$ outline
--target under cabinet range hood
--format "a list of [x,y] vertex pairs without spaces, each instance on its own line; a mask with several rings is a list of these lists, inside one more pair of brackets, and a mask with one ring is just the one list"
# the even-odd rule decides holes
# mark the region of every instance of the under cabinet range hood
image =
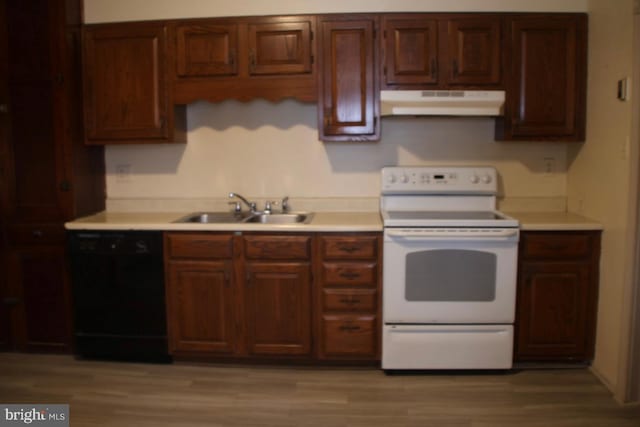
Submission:
[[475,90],[469,91],[455,90],[451,91],[429,90],[381,90],[381,116],[405,115],[422,116],[502,116],[505,97],[505,91],[483,91]]

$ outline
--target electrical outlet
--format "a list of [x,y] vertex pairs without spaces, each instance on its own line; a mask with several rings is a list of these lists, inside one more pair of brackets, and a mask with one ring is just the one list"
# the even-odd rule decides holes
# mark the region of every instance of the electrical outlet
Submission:
[[544,157],[543,160],[543,175],[545,176],[549,176],[553,175],[556,171],[556,162],[555,158],[551,157]]
[[131,165],[129,164],[119,164],[115,167],[116,171],[115,175],[116,179],[116,182],[130,182],[131,178]]

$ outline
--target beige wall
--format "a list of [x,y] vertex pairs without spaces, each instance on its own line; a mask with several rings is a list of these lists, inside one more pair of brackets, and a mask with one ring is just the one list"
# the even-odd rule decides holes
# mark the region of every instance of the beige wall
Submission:
[[614,391],[618,388],[621,351],[626,345],[624,331],[628,322],[628,314],[623,311],[625,290],[629,285],[629,273],[634,261],[631,257],[633,218],[630,212],[634,206],[636,187],[632,180],[637,155],[636,142],[631,143],[631,102],[622,102],[616,99],[616,84],[619,79],[632,75],[632,57],[633,25],[632,0],[591,0],[589,4],[590,17],[587,140],[585,144],[572,148],[569,153],[568,198],[569,208],[585,214],[602,222],[605,228],[603,235],[596,354],[593,368]]
[[[377,197],[379,193],[379,170],[384,165],[455,164],[489,164],[497,167],[502,177],[501,194],[510,197],[564,197],[566,193],[566,144],[498,143],[493,141],[494,121],[490,118],[382,118],[382,139],[379,143],[327,144],[318,141],[316,106],[290,101],[274,104],[264,101],[244,103],[230,101],[219,104],[199,103],[188,106],[188,143],[179,145],[115,146],[107,148],[108,192],[109,198],[200,198],[223,197],[230,191],[257,197],[289,195],[293,197]],[[557,172],[550,176],[543,175],[542,166],[544,157],[556,158]],[[118,165],[130,165],[131,176],[126,179],[116,173]]]

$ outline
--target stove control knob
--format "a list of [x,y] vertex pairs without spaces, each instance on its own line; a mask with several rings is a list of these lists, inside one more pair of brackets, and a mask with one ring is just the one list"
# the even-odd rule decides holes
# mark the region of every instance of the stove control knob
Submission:
[[391,184],[395,183],[396,182],[396,178],[395,175],[391,174],[387,176],[387,182]]
[[405,176],[404,174],[400,177],[400,181],[403,183],[407,183],[409,180],[409,179],[406,174]]
[[489,175],[484,175],[482,178],[482,182],[486,184],[487,184],[491,183],[492,179],[493,178]]
[[470,180],[471,183],[474,184],[478,183],[479,182],[479,178],[478,176],[474,174],[475,175],[471,175]]

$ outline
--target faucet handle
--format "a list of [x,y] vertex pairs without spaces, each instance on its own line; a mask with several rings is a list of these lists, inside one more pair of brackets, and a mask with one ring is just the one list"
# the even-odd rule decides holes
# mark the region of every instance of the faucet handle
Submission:
[[241,203],[237,201],[235,202],[228,202],[229,205],[233,205],[234,207],[233,209],[234,213],[240,213],[241,211]]
[[282,199],[281,204],[282,212],[287,212],[289,209],[288,200],[289,202],[289,196],[286,196]]
[[277,206],[279,202],[275,201],[271,201],[267,200],[265,203],[265,205],[264,212],[268,214],[272,213],[272,210],[273,206]]

